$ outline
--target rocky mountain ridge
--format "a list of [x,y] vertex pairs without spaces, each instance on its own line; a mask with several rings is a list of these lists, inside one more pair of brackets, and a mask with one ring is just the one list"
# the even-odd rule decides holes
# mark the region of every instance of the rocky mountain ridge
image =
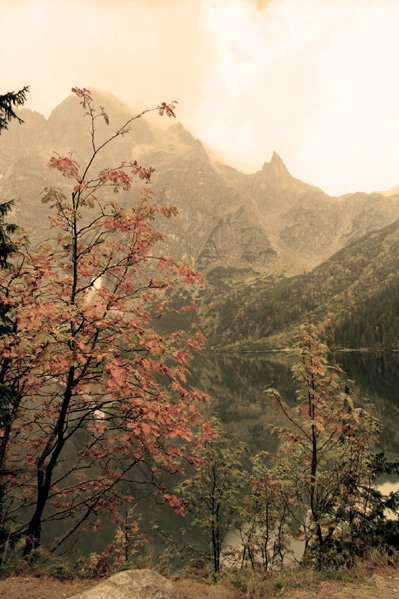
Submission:
[[220,278],[209,278],[214,289],[205,289],[198,302],[199,308],[200,327],[207,339],[210,347],[249,350],[279,349],[290,347],[296,327],[305,319],[317,324],[320,332],[331,348],[372,348],[390,350],[399,348],[399,277],[398,273],[399,253],[399,220],[349,243],[343,248],[310,272],[289,278],[272,279],[263,275],[254,280],[224,287],[220,285]]
[[[121,159],[137,159],[141,164],[155,168],[151,183],[159,201],[176,204],[179,208],[179,217],[159,224],[166,237],[164,252],[185,260],[204,274],[223,265],[232,279],[252,278],[260,275],[291,276],[309,271],[350,242],[373,230],[383,227],[399,218],[399,194],[390,195],[358,193],[335,197],[328,196],[320,189],[292,177],[282,159],[275,152],[258,173],[247,175],[211,159],[200,140],[195,139],[179,122],[164,130],[143,117],[132,123],[132,132],[106,147],[96,167],[111,166]],[[47,120],[42,115],[23,109],[20,113],[25,122],[22,126],[13,123],[0,141],[0,201],[15,199],[15,211],[10,217],[30,231],[35,239],[46,235],[48,208],[39,202],[43,188],[48,185],[64,186],[66,180],[44,167],[54,151],[64,155],[72,151],[74,159],[83,164],[90,151],[88,127],[77,98],[72,95],[55,108]],[[100,118],[97,122],[99,139],[103,139],[136,113],[110,94],[98,91],[93,93],[96,106],[104,106],[112,121],[108,129]],[[138,190],[117,199],[125,203],[133,202]]]

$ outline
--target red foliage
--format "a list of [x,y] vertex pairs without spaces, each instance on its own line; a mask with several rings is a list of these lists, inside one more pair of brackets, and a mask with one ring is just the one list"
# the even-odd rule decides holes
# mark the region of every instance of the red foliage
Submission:
[[[46,188],[43,200],[56,210],[52,218],[53,242],[33,253],[22,238],[11,270],[0,272],[0,302],[9,305],[9,331],[1,338],[0,353],[1,382],[13,386],[18,397],[0,434],[0,468],[12,472],[7,481],[4,511],[30,508],[33,515],[29,523],[16,532],[26,535],[26,553],[39,543],[42,519],[75,517],[72,531],[102,511],[109,511],[117,517],[119,505],[135,500],[131,474],[140,464],[139,481],[144,482],[162,469],[174,472],[182,469],[181,460],[193,442],[194,428],[200,416],[199,404],[209,400],[204,394],[185,388],[188,350],[197,350],[203,341],[200,333],[189,340],[178,333],[162,338],[151,326],[154,310],[161,314],[168,310],[161,302],[160,290],[171,287],[179,279],[187,283],[199,281],[199,276],[187,265],[156,253],[162,234],[155,228],[153,216],[157,214],[169,217],[176,214],[176,208],[157,204],[150,189],[145,189],[139,201],[128,211],[119,204],[99,196],[104,187],[128,192],[136,176],[148,180],[152,171],[129,161],[93,174],[93,159],[105,145],[124,133],[132,119],[98,148],[95,142],[95,112],[90,91],[73,88],[91,120],[93,156],[83,170],[69,157],[53,156],[48,165],[75,183],[70,196],[55,188]],[[163,103],[155,109],[174,117],[173,106]],[[175,497],[165,493],[163,498],[178,510]],[[212,433],[204,429],[201,438]],[[100,117],[107,117],[101,107]]]

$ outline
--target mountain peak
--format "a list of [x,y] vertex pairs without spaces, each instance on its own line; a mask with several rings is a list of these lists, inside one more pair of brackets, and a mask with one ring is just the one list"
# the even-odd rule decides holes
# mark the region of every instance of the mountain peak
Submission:
[[269,177],[281,177],[290,176],[289,172],[281,157],[274,151],[271,159],[269,163],[265,162],[262,168],[261,172]]
[[273,155],[271,161],[270,159],[270,164],[284,164],[283,160],[274,150]]
[[274,151],[271,159],[270,164],[276,166],[283,166],[286,168],[284,163],[281,157]]
[[192,144],[197,142],[197,141],[190,132],[186,129],[184,127],[180,122],[176,122],[168,127],[168,133],[177,138],[181,141],[187,144]]
[[271,159],[269,163],[265,162],[262,171],[263,169],[267,170],[271,170],[276,173],[283,174],[289,174],[288,170],[285,164],[280,156],[274,151]]

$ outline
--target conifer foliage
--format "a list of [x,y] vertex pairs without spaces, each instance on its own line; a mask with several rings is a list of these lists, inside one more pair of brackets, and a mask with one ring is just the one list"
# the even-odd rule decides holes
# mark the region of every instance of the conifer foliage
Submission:
[[[162,235],[155,226],[155,218],[175,216],[176,208],[156,203],[149,187],[144,187],[139,200],[125,210],[111,192],[129,191],[137,178],[147,185],[152,171],[133,161],[126,161],[96,172],[96,158],[104,147],[126,133],[137,116],[124,124],[104,142],[96,143],[96,119],[109,120],[103,108],[95,110],[90,91],[74,87],[90,125],[91,156],[83,168],[70,156],[53,155],[48,167],[59,172],[62,187],[46,189],[43,200],[51,209],[52,241],[34,250],[23,236],[19,238],[11,268],[0,272],[0,301],[8,307],[9,330],[0,341],[0,369],[4,381],[15,390],[18,400],[11,408],[0,435],[0,462],[3,475],[2,540],[22,539],[25,555],[40,545],[44,523],[62,519],[71,523],[62,538],[54,539],[55,548],[82,525],[98,527],[100,515],[109,511],[117,521],[120,506],[136,503],[138,490],[147,480],[157,485],[157,475],[162,471],[181,471],[179,460],[192,440],[193,428],[199,416],[199,404],[208,398],[194,390],[187,390],[185,372],[190,352],[198,348],[202,340],[200,334],[188,340],[179,331],[162,338],[151,325],[152,319],[163,315],[168,310],[162,303],[162,293],[178,281],[189,283],[198,281],[200,277],[186,265],[161,254]],[[174,117],[174,104],[163,103],[152,110]],[[177,498],[158,485],[161,498],[178,508]],[[9,526],[11,515],[16,518],[13,527]]]
[[[13,253],[18,249],[11,236],[17,232],[17,225],[5,221],[15,201],[11,200],[6,202],[0,203],[0,270],[11,268],[10,260]],[[18,393],[12,387],[5,383],[5,376],[7,369],[7,363],[3,363],[0,372],[0,431],[7,429],[12,411],[12,407],[18,403],[19,399]],[[11,107],[22,106],[26,99],[26,94],[30,89],[25,86],[21,91],[16,93],[12,92],[0,96],[0,135],[2,129],[7,129],[7,123],[13,119],[17,119],[21,123],[23,122],[16,114]],[[7,301],[4,303],[0,301],[0,336],[4,335],[11,332],[10,323],[9,305]],[[4,497],[3,490],[4,463],[0,457],[0,503],[1,505]]]
[[16,114],[15,109],[23,105],[26,100],[26,95],[29,91],[29,87],[25,86],[23,89],[17,92],[9,92],[3,95],[0,95],[0,136],[2,130],[8,128],[8,125],[11,120],[16,119],[19,123],[23,123],[23,120]]

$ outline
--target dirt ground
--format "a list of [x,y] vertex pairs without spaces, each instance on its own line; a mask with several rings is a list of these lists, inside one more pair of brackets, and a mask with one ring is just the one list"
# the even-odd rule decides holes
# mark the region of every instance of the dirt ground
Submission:
[[373,574],[367,583],[358,583],[323,582],[317,589],[309,591],[305,589],[297,590],[291,590],[286,593],[284,591],[278,596],[284,599],[399,599],[399,569],[387,575],[381,576],[382,575]]
[[[399,599],[399,568],[386,570],[377,574],[373,574],[367,582],[345,583],[334,581],[321,583],[317,589],[291,589],[286,591],[282,589],[274,594],[265,594],[265,599],[277,597],[284,599]],[[63,582],[52,579],[46,579],[30,577],[11,577],[0,580],[0,599],[67,599],[99,583],[94,581],[72,581]],[[243,595],[236,590],[223,584],[212,585],[196,580],[176,577],[171,579],[176,591],[176,599],[243,599]]]
[[[10,577],[0,581],[0,599],[64,599],[69,598],[94,586],[99,583],[94,581],[85,581],[63,582],[52,579],[42,579],[30,577]],[[222,584],[212,585],[188,579],[171,579],[176,591],[176,599],[241,599],[239,592]]]

